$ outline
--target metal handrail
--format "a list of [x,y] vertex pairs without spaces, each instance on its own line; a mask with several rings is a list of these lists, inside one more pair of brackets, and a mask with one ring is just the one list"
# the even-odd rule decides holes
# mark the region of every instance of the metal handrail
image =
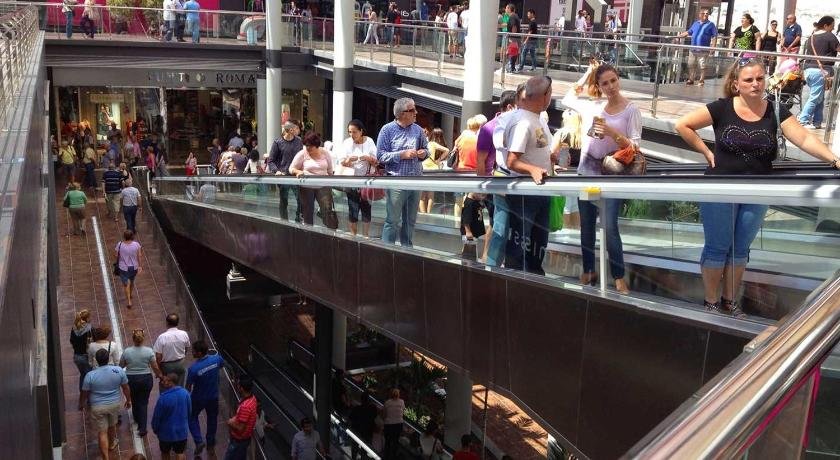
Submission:
[[626,456],[630,458],[658,459],[681,458],[733,458],[749,446],[749,439],[759,428],[766,417],[791,391],[795,390],[798,383],[818,366],[840,339],[840,272],[825,282],[806,299],[805,305],[781,323],[776,331],[772,334],[751,353],[743,354],[709,384],[706,391],[694,402],[681,407],[642,441],[631,449]]
[[[537,186],[530,177],[522,176],[505,178],[475,177],[436,177],[432,178],[401,176],[365,177],[343,176],[307,176],[299,178],[289,176],[257,175],[180,176],[156,177],[155,183],[225,183],[291,185],[310,187],[337,187],[398,189],[466,193],[476,191],[517,195],[577,195],[584,192],[606,198],[720,202],[725,203],[840,207],[840,177],[832,175],[784,176],[689,176],[672,175],[657,177],[607,176],[578,176],[571,174],[555,176]],[[158,195],[164,195],[158,186]]]

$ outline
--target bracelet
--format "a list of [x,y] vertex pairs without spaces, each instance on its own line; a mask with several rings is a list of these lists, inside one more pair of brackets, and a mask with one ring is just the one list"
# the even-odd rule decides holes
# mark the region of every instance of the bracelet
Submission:
[[620,139],[624,136],[620,134],[616,134],[613,138],[617,145],[620,141]]
[[838,164],[840,164],[840,159],[836,158],[835,158],[829,163],[833,169],[840,169],[840,167],[838,167]]

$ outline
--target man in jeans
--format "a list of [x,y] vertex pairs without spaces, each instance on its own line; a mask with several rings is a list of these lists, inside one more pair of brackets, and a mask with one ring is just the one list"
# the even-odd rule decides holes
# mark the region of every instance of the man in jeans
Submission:
[[[532,177],[535,183],[542,184],[547,176],[552,173],[552,162],[550,152],[551,134],[546,122],[541,119],[540,115],[550,104],[552,95],[551,81],[550,77],[532,77],[525,84],[525,97],[520,101],[519,110],[512,115],[505,131],[505,142],[508,147],[507,166],[513,175],[526,175]],[[549,196],[508,195],[510,232],[505,259],[505,268],[518,269],[537,274],[544,275],[542,264],[548,242],[549,224]]]
[[118,215],[120,207],[120,200],[122,188],[122,174],[116,170],[114,162],[109,162],[106,170],[103,174],[103,184],[104,188],[107,216],[113,218],[115,222],[118,221]]
[[230,429],[229,438],[230,438],[228,448],[225,455],[224,460],[246,460],[247,454],[256,423],[259,404],[252,392],[253,388],[253,382],[249,376],[241,376],[237,383],[237,388],[242,397],[241,401],[234,416],[227,420],[227,424]]
[[[269,155],[268,166],[270,171],[283,176],[289,175],[289,168],[295,155],[303,149],[302,139],[298,136],[299,131],[297,126],[291,122],[285,122],[282,128],[282,136],[274,141]],[[288,220],[288,197],[290,190],[293,195],[297,203],[295,218],[295,222],[302,223],[302,208],[300,204],[299,188],[297,186],[283,185],[278,186],[279,194],[279,212],[282,219]]]
[[132,180],[130,178],[126,181],[125,185],[120,194],[119,202],[121,205],[123,214],[126,224],[126,228],[136,234],[136,216],[141,199],[139,190],[133,186]]
[[188,0],[184,5],[184,9],[186,12],[186,23],[192,39],[192,43],[197,44],[200,42],[200,23],[199,16],[200,4],[195,0]]
[[[218,415],[219,395],[219,374],[224,365],[224,361],[218,354],[208,355],[208,346],[204,340],[196,340],[192,346],[193,356],[195,360],[188,370],[186,388],[191,394],[192,409],[189,420],[189,428],[195,444],[195,454],[197,455],[203,452],[207,445],[212,450],[216,443],[216,432]],[[207,426],[206,444],[202,436],[198,416],[203,410],[206,414]]]
[[109,365],[110,354],[107,349],[100,349],[95,353],[95,358],[99,367],[87,373],[84,379],[79,404],[79,410],[83,410],[89,402],[91,407],[89,413],[92,423],[98,428],[98,443],[103,460],[109,460],[109,452],[116,449],[118,441],[116,431],[120,409],[120,389],[126,399],[125,406],[126,410],[131,407],[131,399],[127,376],[121,367]]
[[[395,119],[381,128],[377,141],[377,160],[384,165],[387,174],[393,176],[422,176],[422,161],[428,157],[428,141],[422,128],[415,123],[417,116],[415,102],[409,98],[400,98],[394,102],[393,112]],[[387,189],[386,194],[386,216],[382,231],[382,240],[388,243],[395,243],[399,232],[400,244],[405,247],[413,247],[413,233],[419,207],[420,190],[399,190]]]

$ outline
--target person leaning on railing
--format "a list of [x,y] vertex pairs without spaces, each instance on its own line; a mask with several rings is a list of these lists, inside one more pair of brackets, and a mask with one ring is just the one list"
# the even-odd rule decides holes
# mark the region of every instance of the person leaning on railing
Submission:
[[[803,74],[805,81],[809,88],[809,95],[798,116],[798,121],[807,128],[820,129],[822,125],[826,90],[826,79],[834,76],[834,62],[824,61],[817,58],[803,60]],[[832,33],[835,20],[830,16],[823,16],[816,24],[816,32],[805,42],[804,54],[812,56],[835,57],[840,49],[840,40]]]
[[691,45],[698,47],[689,50],[688,59],[688,78],[685,85],[693,85],[696,78],[698,87],[704,85],[706,62],[710,52],[709,50],[712,40],[717,36],[718,32],[714,23],[709,20],[709,9],[701,9],[699,13],[699,18],[692,25],[689,29],[677,35],[677,38],[683,38],[691,36]]
[[[772,162],[778,155],[777,121],[774,107],[765,98],[766,78],[764,62],[759,58],[746,58],[738,61],[730,68],[724,81],[724,97],[684,116],[677,121],[676,130],[690,146],[704,155],[709,164],[706,175],[742,175],[771,174]],[[705,292],[704,305],[708,310],[744,316],[736,298],[749,256],[750,246],[762,224],[767,208],[764,204],[700,203],[700,213],[704,228],[705,242],[700,262]],[[829,163],[835,168],[840,167],[840,162],[827,146],[808,133],[783,104],[778,107],[778,122],[785,137],[804,152]],[[713,126],[715,134],[715,149],[711,151],[696,132],[706,126]],[[722,279],[724,288],[719,294]]]

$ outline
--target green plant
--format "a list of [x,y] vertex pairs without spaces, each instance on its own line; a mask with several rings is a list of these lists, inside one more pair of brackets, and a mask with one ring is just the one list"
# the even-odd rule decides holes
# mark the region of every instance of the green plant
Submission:
[[[157,0],[108,0],[108,6],[113,7],[125,7],[150,8],[162,8],[162,2]],[[114,8],[109,10],[110,15],[116,20],[128,22],[135,17],[137,11],[129,8]],[[144,10],[142,13],[149,24],[158,22],[159,12],[154,10]]]
[[624,216],[629,219],[638,219],[649,218],[651,207],[651,202],[647,200],[627,200],[624,207],[625,211]]

